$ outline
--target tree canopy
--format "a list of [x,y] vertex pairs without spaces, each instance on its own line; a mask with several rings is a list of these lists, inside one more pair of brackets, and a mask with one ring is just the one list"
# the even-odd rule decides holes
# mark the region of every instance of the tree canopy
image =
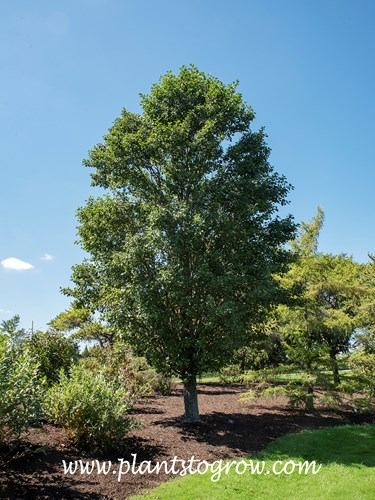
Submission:
[[268,161],[270,150],[266,144],[264,130],[252,131],[250,126],[255,114],[236,90],[237,83],[227,85],[189,65],[176,74],[167,73],[152,88],[150,94],[141,96],[141,114],[132,113],[124,109],[100,144],[93,148],[84,164],[93,169],[92,183],[108,191],[102,196],[91,198],[78,211],[80,244],[90,257],[74,268],[72,279],[75,286],[65,291],[76,299],[76,304],[100,313],[107,322],[119,329],[131,345],[161,371],[177,374],[183,379],[185,390],[185,417],[193,421],[199,419],[196,392],[196,376],[204,371],[218,369],[228,360],[234,351],[245,343],[249,326],[260,318],[272,302],[277,302],[279,285],[272,277],[285,269],[291,258],[285,244],[293,238],[295,227],[291,216],[277,217],[278,206],[286,204],[290,186],[282,175],[276,174]]

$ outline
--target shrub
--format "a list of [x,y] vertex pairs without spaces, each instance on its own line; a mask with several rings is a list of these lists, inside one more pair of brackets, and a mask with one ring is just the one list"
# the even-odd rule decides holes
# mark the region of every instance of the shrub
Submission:
[[37,362],[27,353],[22,353],[19,348],[11,344],[3,335],[0,340],[0,443],[10,442],[19,438],[21,433],[25,431],[31,426],[37,424],[40,420],[42,416],[42,404],[45,386],[45,380],[40,376]]
[[63,369],[67,374],[71,366],[78,358],[78,347],[75,342],[65,336],[61,333],[52,331],[45,331],[47,332],[38,331],[29,339],[25,341],[24,347],[30,354],[34,358],[38,361],[40,374],[45,376],[48,383],[50,385],[58,380],[60,370]]
[[219,378],[220,382],[225,383],[231,383],[242,382],[243,380],[243,375],[241,371],[240,367],[241,366],[233,364],[235,365],[229,365],[221,369],[220,373],[219,374]]
[[259,370],[249,370],[244,373],[242,377],[242,381],[245,385],[249,386],[253,383],[258,382],[269,382],[269,383],[287,379],[296,375],[296,368],[292,366],[282,366],[272,368],[266,368]]
[[307,410],[313,410],[315,407],[314,403],[317,397],[314,390],[316,379],[313,375],[308,374],[304,376],[302,382],[292,382],[288,384],[287,391],[289,402],[289,406],[292,408],[296,408],[303,407]]
[[76,444],[100,451],[105,451],[121,449],[121,439],[136,425],[127,415],[132,405],[127,392],[117,384],[107,380],[102,372],[93,373],[80,364],[72,367],[69,378],[62,369],[60,373],[59,382],[48,390],[45,404],[46,414],[50,421],[67,429]]
[[91,354],[84,359],[85,366],[93,372],[104,371],[106,377],[109,381],[118,383],[124,387],[127,391],[129,396],[135,401],[142,397],[156,393],[164,395],[170,395],[176,382],[170,376],[158,373],[154,368],[149,365],[144,357],[134,356],[127,345],[121,341],[117,341],[111,346],[107,346],[103,348],[95,346],[88,352]]
[[165,396],[169,396],[172,392],[176,382],[173,378],[167,375],[159,373],[155,369],[151,368],[154,374],[150,382],[151,390],[157,394]]
[[263,382],[262,382],[256,386],[255,389],[250,389],[241,395],[240,402],[246,402],[250,400],[256,400],[261,398],[270,399],[275,399],[281,396],[287,396],[287,389],[282,386],[269,386]]
[[[267,369],[256,371],[248,371],[244,376],[244,382],[250,389],[243,394],[240,400],[244,402],[261,398],[274,398],[280,396],[286,396],[288,399],[288,403],[291,408],[303,408],[307,410],[314,410],[316,401],[329,408],[336,409],[343,404],[344,391],[340,387],[336,387],[331,380],[331,376],[323,372],[318,371],[307,373],[291,373],[292,367],[279,367],[275,369]],[[278,380],[282,375],[286,376],[289,381],[288,383]],[[274,386],[275,382],[283,385],[278,385]],[[315,390],[319,388],[319,393]]]

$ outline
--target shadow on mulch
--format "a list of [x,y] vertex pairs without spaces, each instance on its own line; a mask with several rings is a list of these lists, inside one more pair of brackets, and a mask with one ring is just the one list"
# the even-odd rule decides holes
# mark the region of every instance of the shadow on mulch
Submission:
[[163,414],[163,411],[161,410],[157,410],[154,408],[150,407],[146,408],[148,407],[141,408],[143,407],[135,409],[134,408],[131,412],[131,416],[132,415],[151,414],[155,415],[158,414]]
[[[238,393],[238,389],[244,387],[240,384],[228,384],[212,383],[208,383],[204,385],[198,385],[198,394],[220,395],[233,394]],[[225,387],[225,389],[222,388]]]
[[343,411],[333,414],[317,411],[307,413],[301,410],[289,410],[284,408],[282,414],[278,414],[265,412],[260,415],[251,415],[239,413],[230,413],[214,412],[205,415],[200,424],[185,423],[181,417],[153,421],[161,427],[175,427],[184,442],[192,440],[212,446],[224,446],[237,454],[249,454],[262,449],[270,442],[279,437],[291,432],[298,432],[304,429],[315,429],[346,424],[354,424],[371,423],[375,419],[370,415],[357,415]]
[[[166,447],[162,445],[150,445],[146,438],[132,437],[126,439],[126,447],[125,451],[127,456],[131,456],[133,454],[137,454],[137,462],[148,461],[153,461],[155,457],[157,457],[163,454],[168,452]],[[117,461],[118,457],[118,453],[116,456],[112,456],[112,460],[113,459]]]
[[[22,481],[17,478],[12,478],[5,488],[0,488],[0,498],[9,499],[15,499],[19,500],[24,499],[68,499],[87,500],[91,499],[96,500],[113,497],[92,493],[81,493],[71,488],[71,485],[63,486],[59,486],[54,484],[45,486],[36,483],[31,479],[30,484],[22,478]],[[85,481],[79,481],[81,486],[85,488]]]
[[[100,455],[78,450],[66,443],[66,435],[62,429],[46,425],[41,429],[33,429],[24,439],[30,447],[45,447],[46,453],[28,455],[9,464],[0,474],[0,498],[39,499],[71,498],[80,499],[125,499],[143,489],[154,487],[171,477],[165,474],[126,474],[118,482],[116,472],[121,456],[130,462],[134,459],[137,465],[144,461],[158,462],[169,461],[175,456],[182,460],[187,460],[194,455],[197,459],[211,461],[249,455],[262,449],[272,440],[289,432],[355,423],[374,422],[374,415],[359,415],[349,411],[336,412],[323,410],[311,412],[288,409],[285,400],[265,401],[245,405],[238,402],[245,387],[238,384],[222,385],[214,384],[199,385],[199,403],[203,422],[195,426],[182,421],[183,406],[181,385],[170,396],[154,397],[135,406],[132,415],[144,427],[131,432],[124,441],[125,448],[122,454],[112,454]],[[64,474],[63,459],[67,463],[76,461],[111,462],[113,469],[107,474]]]

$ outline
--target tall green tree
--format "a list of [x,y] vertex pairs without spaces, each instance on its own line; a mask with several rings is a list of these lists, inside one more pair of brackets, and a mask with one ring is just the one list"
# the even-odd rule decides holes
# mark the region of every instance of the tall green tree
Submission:
[[92,183],[108,191],[104,196],[89,199],[86,206],[78,210],[80,243],[90,257],[74,268],[72,277],[75,287],[65,291],[76,299],[76,304],[99,312],[109,323],[121,329],[128,342],[159,370],[181,376],[184,386],[185,419],[199,421],[196,376],[205,371],[218,369],[228,361],[235,350],[245,343],[249,327],[277,297],[278,284],[272,277],[289,263],[290,253],[284,245],[294,236],[294,224],[291,217],[281,218],[276,215],[279,205],[285,205],[290,186],[284,177],[274,172],[268,161],[270,151],[266,144],[264,130],[253,132],[250,128],[254,113],[236,90],[237,83],[227,85],[191,66],[182,68],[178,74],[166,73],[148,94],[141,96],[141,114],[135,114],[124,109],[100,144],[93,148],[84,164],[93,169]]
[[365,279],[366,267],[353,261],[351,256],[318,253],[318,237],[324,221],[324,212],[318,207],[318,213],[311,221],[301,224],[300,234],[292,244],[299,258],[291,265],[289,272],[280,279],[286,287],[300,288],[301,294],[293,307],[280,306],[278,311],[285,338],[289,347],[289,356],[308,370],[315,364],[321,362],[324,354],[328,356],[329,363],[332,369],[335,384],[340,383],[337,356],[348,351],[355,330],[363,325],[363,302],[370,292],[370,282]]
[[324,212],[319,205],[317,209],[317,214],[311,220],[306,222],[304,221],[300,222],[297,238],[291,242],[291,246],[297,254],[298,256],[303,257],[310,256],[316,254],[318,249],[318,241],[319,235],[324,223]]

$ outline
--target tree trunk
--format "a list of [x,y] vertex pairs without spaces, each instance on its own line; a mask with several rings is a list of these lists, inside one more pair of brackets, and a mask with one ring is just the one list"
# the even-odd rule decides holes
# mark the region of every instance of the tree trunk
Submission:
[[314,389],[312,385],[310,385],[307,390],[308,395],[307,393],[305,404],[305,409],[308,410],[313,410],[315,409],[314,404]]
[[330,352],[330,356],[332,364],[332,368],[333,378],[334,385],[339,385],[340,383],[340,378],[339,374],[338,365],[336,358],[336,354],[334,352]]
[[245,373],[246,365],[246,352],[245,349],[241,355],[240,368],[240,374],[244,374]]
[[184,418],[186,422],[200,422],[199,409],[198,410],[197,384],[195,375],[192,375],[188,377],[183,381],[184,388],[183,391],[184,400],[185,412]]

